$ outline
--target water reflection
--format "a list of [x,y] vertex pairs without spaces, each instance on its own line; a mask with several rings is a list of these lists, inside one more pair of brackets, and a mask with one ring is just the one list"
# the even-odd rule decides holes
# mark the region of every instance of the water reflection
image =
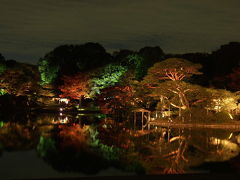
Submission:
[[7,151],[20,151],[35,150],[37,157],[42,159],[47,164],[57,171],[67,173],[73,172],[89,174],[96,174],[102,170],[113,167],[124,172],[132,172],[138,174],[175,174],[190,173],[204,169],[203,165],[210,162],[219,163],[224,162],[233,163],[227,167],[238,169],[239,163],[234,159],[239,159],[240,145],[240,133],[226,130],[183,129],[179,128],[168,128],[154,127],[149,130],[135,130],[131,127],[129,122],[117,122],[112,119],[106,118],[102,119],[100,115],[81,115],[79,116],[62,114],[61,116],[54,114],[43,114],[31,116],[29,120],[18,122],[16,120],[6,121],[1,121],[0,132],[0,145],[1,157]]

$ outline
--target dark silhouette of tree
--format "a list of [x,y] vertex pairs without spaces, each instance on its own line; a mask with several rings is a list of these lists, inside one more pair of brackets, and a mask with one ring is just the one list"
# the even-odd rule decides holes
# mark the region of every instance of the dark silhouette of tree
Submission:
[[239,85],[240,79],[240,67],[236,67],[238,68],[234,68],[232,73],[228,75],[228,81],[227,85],[229,89],[235,91],[239,91],[240,89],[240,83]]
[[5,61],[5,57],[0,53],[0,62],[4,62]]
[[[146,60],[146,65],[152,66],[152,64],[153,64],[164,59],[165,57],[165,55],[163,51],[160,47],[156,46],[157,47],[146,47],[142,48],[139,50],[139,54]],[[150,64],[147,64],[148,63]]]
[[132,54],[137,53],[135,52],[130,50],[124,49],[123,50],[117,51],[113,53],[114,60],[119,63],[119,64],[123,66],[127,66],[129,65],[129,61],[127,57]]
[[165,58],[165,54],[164,53],[160,47],[145,47],[139,50],[139,54],[143,59],[141,66],[141,73],[142,75],[138,77],[138,79],[142,79],[147,73],[148,68],[150,68],[155,63],[161,61]]
[[200,75],[196,75],[198,76],[193,75],[190,81],[191,82],[193,82],[203,86],[208,86],[209,84],[209,75],[210,75],[212,70],[211,70],[210,66],[211,60],[209,58],[209,54],[207,53],[186,53],[188,54],[176,55],[174,57],[185,59],[192,62],[193,63],[197,64],[201,64],[202,66],[203,67],[199,70],[203,73]]
[[[110,54],[108,54],[105,50],[100,44],[96,43],[85,43],[87,44],[77,45],[63,45],[56,48],[52,51],[48,53],[43,57],[45,58],[41,58],[39,62],[40,70],[41,76],[43,73],[50,74],[56,74],[59,78],[64,75],[73,75],[78,72],[82,72],[91,70],[105,65],[113,61],[113,60]],[[45,66],[43,65],[47,64],[49,68],[46,68],[46,72],[41,66]],[[46,64],[41,62],[46,61]],[[56,79],[55,77],[52,81]]]
[[6,60],[6,64],[7,68],[13,68],[18,66],[19,64],[16,60],[10,59],[11,60]]
[[230,42],[230,43],[223,45],[217,50],[212,52],[212,53],[210,56],[211,61],[212,65],[211,67],[212,73],[213,76],[224,75],[229,74],[232,70],[233,68],[238,66],[240,62],[240,43],[238,42]]
[[2,56],[1,52],[0,54],[0,74],[2,74],[6,69],[6,62],[4,56]]

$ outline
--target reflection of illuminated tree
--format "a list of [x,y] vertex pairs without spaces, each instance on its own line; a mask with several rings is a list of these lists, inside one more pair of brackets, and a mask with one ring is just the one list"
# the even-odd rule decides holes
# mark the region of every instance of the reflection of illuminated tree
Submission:
[[240,153],[240,149],[238,145],[235,143],[234,143],[227,139],[221,139],[214,137],[210,137],[209,142],[209,143],[213,148],[211,149],[215,150],[211,152],[212,155],[206,158],[206,161],[226,161],[236,156]]
[[35,144],[34,130],[26,126],[17,123],[13,123],[7,122],[9,123],[4,123],[3,127],[0,128],[0,141],[4,149],[14,150],[25,149],[31,149]]
[[56,145],[55,141],[51,138],[43,137],[45,136],[40,136],[39,142],[37,146],[37,150],[38,154],[42,157],[46,157],[48,153],[52,153],[56,151]]
[[117,123],[116,123],[110,119],[108,119],[100,125],[98,129],[100,133],[99,135],[99,139],[105,144],[106,144],[110,146],[114,146],[119,148],[130,149],[133,144],[130,138],[130,134],[131,132],[127,129],[123,127],[123,124]]
[[83,148],[87,148],[89,144],[88,143],[90,142],[90,138],[88,134],[88,130],[89,126],[84,126],[82,127],[78,124],[73,124],[72,126],[68,126],[60,125],[59,127],[60,131],[59,135],[61,142],[60,144],[61,148],[73,148],[77,150],[79,150]]
[[163,173],[168,174],[181,174],[185,172],[184,169],[184,163],[187,163],[188,161],[184,156],[185,150],[186,152],[187,145],[186,141],[184,137],[179,136],[177,137],[172,137],[174,138],[170,139],[170,143],[178,139],[180,139],[179,145],[178,149],[171,152],[164,156],[169,159],[170,167],[165,168],[163,172]]
[[88,174],[95,174],[100,170],[106,168],[112,164],[119,160],[120,153],[119,149],[109,146],[103,144],[99,141],[98,136],[98,132],[93,128],[89,126],[81,126],[77,124],[73,125],[60,125],[58,128],[59,132],[54,139],[41,137],[39,143],[37,150],[42,158],[47,162],[55,169],[61,171],[69,171],[82,172]]
[[88,174],[95,174],[100,170],[106,168],[108,164],[106,160],[105,160],[99,155],[94,152],[87,143],[86,138],[84,135],[85,131],[81,127],[76,125],[77,126],[69,127],[65,126],[66,128],[65,130],[63,126],[60,127],[60,135],[55,137],[59,140],[47,139],[40,140],[38,147],[38,150],[41,157],[55,169],[59,171],[65,171],[82,172]]

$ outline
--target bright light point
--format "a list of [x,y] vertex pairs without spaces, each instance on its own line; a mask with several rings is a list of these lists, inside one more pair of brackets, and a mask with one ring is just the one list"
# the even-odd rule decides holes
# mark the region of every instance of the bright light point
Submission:
[[60,111],[63,111],[63,108],[60,108]]
[[60,117],[61,116],[64,114],[60,113]]
[[63,98],[59,99],[60,104],[62,102],[64,102],[65,104],[69,104],[68,103],[70,100],[66,98]]

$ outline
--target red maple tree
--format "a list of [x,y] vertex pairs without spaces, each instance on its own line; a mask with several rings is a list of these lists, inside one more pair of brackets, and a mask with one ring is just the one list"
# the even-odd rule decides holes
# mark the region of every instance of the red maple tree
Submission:
[[89,75],[86,73],[78,73],[72,76],[65,76],[61,79],[64,81],[64,84],[59,88],[62,93],[60,96],[60,97],[76,99],[80,99],[85,96],[87,96],[89,88]]
[[110,113],[114,112],[115,109],[120,109],[126,107],[127,107],[133,103],[133,97],[134,93],[133,92],[133,88],[130,86],[113,86],[111,87],[105,88],[98,97],[97,100],[98,103],[102,112],[107,114]]

